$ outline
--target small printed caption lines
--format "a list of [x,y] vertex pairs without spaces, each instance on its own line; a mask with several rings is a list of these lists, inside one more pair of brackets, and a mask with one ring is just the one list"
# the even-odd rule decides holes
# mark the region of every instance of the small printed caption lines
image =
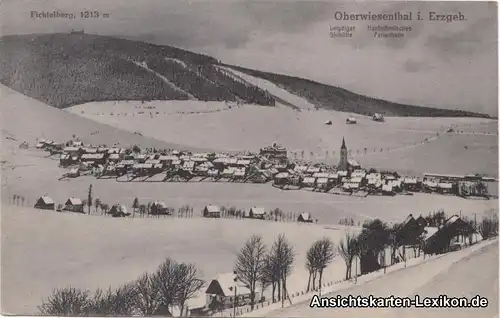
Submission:
[[387,297],[376,297],[372,295],[367,297],[350,295],[345,297],[340,295],[333,297],[321,297],[315,294],[312,298],[309,306],[312,308],[395,308],[484,308],[488,307],[488,299],[478,295],[470,299],[463,297],[459,298],[455,297],[449,297],[445,295],[441,295],[438,297],[421,297],[416,294],[413,298],[407,297],[397,297],[393,296]]

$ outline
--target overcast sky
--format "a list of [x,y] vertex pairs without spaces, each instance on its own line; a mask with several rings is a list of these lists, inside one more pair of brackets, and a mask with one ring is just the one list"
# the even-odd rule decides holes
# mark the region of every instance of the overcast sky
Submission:
[[[497,11],[495,2],[358,2],[340,3],[308,1],[296,2],[292,1],[146,0],[135,1],[83,0],[3,0],[0,4],[0,25],[2,34],[27,33],[64,32],[74,28],[85,28],[85,32],[132,37],[153,43],[171,45],[209,54],[225,62],[263,70],[298,76],[345,88],[358,93],[398,102],[443,108],[457,108],[497,115]],[[333,20],[333,14],[337,11],[353,13],[413,12],[414,17],[412,22],[346,22]],[[29,17],[32,10],[73,12],[77,16],[81,10],[97,10],[111,14],[109,19],[77,20],[34,20]],[[367,24],[412,26],[412,31],[406,33],[403,39],[373,39],[373,33],[367,32]],[[415,16],[418,11],[426,19],[430,11],[453,13],[460,11],[468,20],[449,22],[417,21]],[[329,25],[336,26],[351,25],[357,28],[352,39],[333,39],[329,37]]]

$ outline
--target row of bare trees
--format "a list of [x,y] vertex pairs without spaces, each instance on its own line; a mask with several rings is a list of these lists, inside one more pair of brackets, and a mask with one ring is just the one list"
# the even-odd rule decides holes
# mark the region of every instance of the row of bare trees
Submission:
[[200,273],[194,264],[181,263],[168,258],[152,273],[145,273],[135,281],[126,284],[114,290],[110,288],[105,290],[97,289],[93,294],[89,291],[70,287],[54,290],[50,296],[38,307],[41,315],[62,316],[129,316],[133,315],[150,316],[154,315],[171,316],[173,307],[179,308],[181,315],[187,316],[186,302],[196,294],[205,283],[200,277]]
[[243,247],[239,252],[237,256],[234,268],[237,277],[250,291],[250,304],[252,311],[256,302],[256,291],[259,284],[263,294],[266,288],[272,286],[272,302],[288,299],[287,280],[293,270],[295,258],[295,253],[294,248],[284,235],[280,234],[275,240],[270,248],[266,246],[261,236],[255,235],[248,239]]
[[[11,203],[19,206],[21,203],[21,207],[22,205],[23,207],[26,200],[26,198],[25,197],[20,195],[15,194],[11,197],[9,197],[9,203]],[[29,201],[28,204],[29,206]]]

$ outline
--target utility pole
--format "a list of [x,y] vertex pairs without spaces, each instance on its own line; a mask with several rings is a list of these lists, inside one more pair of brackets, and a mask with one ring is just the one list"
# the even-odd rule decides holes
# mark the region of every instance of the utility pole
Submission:
[[357,263],[358,263],[355,257],[355,284],[357,284],[357,275],[358,277],[357,272]]
[[233,272],[235,276],[234,277],[234,292],[233,309],[233,317],[236,317],[236,310],[237,300],[236,302],[237,296],[237,280],[238,280],[237,276],[237,272],[235,271]]

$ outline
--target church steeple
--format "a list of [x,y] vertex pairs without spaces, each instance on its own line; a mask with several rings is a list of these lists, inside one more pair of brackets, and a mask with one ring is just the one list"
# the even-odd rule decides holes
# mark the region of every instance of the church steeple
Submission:
[[348,167],[348,151],[346,146],[344,137],[343,136],[340,152],[340,160],[338,166],[338,170],[345,171],[347,171]]

